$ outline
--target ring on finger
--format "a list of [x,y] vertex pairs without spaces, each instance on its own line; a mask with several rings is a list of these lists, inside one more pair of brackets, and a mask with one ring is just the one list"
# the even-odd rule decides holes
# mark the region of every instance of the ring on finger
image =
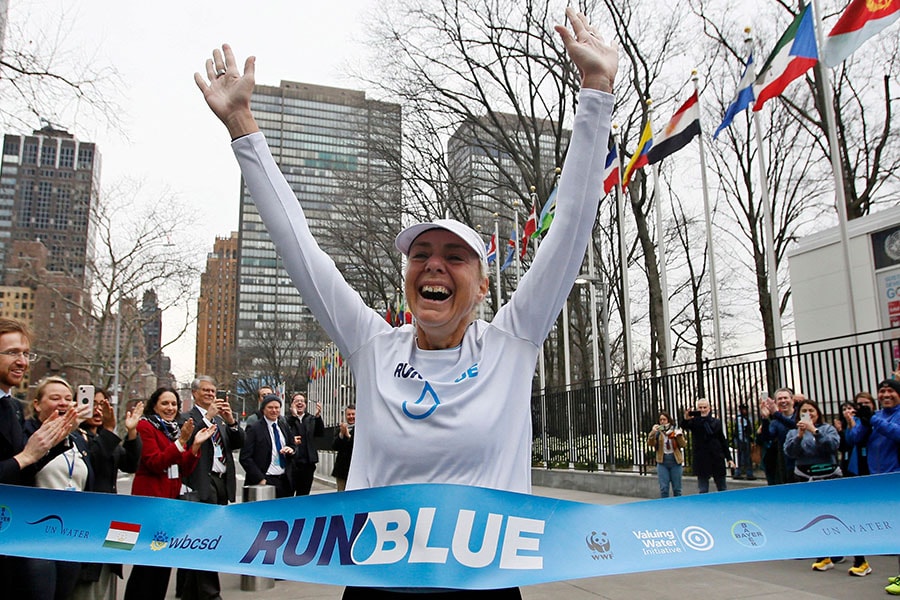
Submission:
[[222,76],[226,74],[226,70],[225,69],[221,69],[217,71],[216,72],[216,78],[222,77]]

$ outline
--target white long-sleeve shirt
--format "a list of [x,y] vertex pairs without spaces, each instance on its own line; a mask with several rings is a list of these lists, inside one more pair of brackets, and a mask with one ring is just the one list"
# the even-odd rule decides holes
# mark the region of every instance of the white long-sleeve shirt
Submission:
[[501,308],[490,323],[478,319],[469,326],[459,347],[441,350],[420,350],[416,345],[414,325],[392,328],[377,312],[367,307],[312,237],[300,204],[274,161],[261,132],[236,139],[232,146],[249,190],[290,275],[306,303],[348,362],[357,384],[357,423],[354,450],[347,490],[408,483],[451,483],[530,493],[532,436],[530,404],[533,373],[541,344],[549,332],[578,274],[597,212],[608,145],[613,96],[594,90],[582,90],[568,153],[559,184],[554,222],[531,266],[508,303]]

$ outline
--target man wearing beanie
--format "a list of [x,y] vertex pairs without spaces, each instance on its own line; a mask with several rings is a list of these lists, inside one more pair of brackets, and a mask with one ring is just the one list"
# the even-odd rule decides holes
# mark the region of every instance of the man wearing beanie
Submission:
[[[877,411],[869,418],[858,412],[858,421],[854,419],[848,421],[848,429],[845,434],[847,442],[852,445],[867,444],[869,470],[873,474],[900,472],[900,458],[897,453],[900,448],[900,381],[892,378],[879,382],[877,395],[881,410]],[[900,575],[889,579],[890,584],[884,589],[889,595],[900,595]]]
[[246,472],[245,485],[271,485],[275,487],[277,499],[294,495],[290,479],[290,459],[295,451],[292,439],[281,418],[282,401],[276,394],[269,394],[264,397],[260,406],[262,418],[246,428],[245,441],[240,454],[240,462]]

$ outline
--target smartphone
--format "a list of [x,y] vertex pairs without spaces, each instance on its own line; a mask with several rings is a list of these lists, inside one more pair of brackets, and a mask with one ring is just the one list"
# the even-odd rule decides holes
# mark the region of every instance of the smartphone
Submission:
[[76,411],[79,417],[85,419],[93,417],[95,389],[93,385],[78,385],[76,393]]
[[811,423],[812,422],[809,413],[803,413],[800,418],[800,420],[807,423]]
[[688,416],[693,418],[695,417],[699,417],[701,416],[701,412],[699,411],[693,410],[688,412]]

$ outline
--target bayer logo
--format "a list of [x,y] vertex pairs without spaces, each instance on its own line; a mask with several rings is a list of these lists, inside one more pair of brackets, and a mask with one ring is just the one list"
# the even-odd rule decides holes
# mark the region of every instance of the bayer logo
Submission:
[[707,551],[712,549],[714,545],[714,538],[708,531],[701,527],[697,526],[690,526],[683,530],[681,536],[683,543],[690,548],[699,551]]

